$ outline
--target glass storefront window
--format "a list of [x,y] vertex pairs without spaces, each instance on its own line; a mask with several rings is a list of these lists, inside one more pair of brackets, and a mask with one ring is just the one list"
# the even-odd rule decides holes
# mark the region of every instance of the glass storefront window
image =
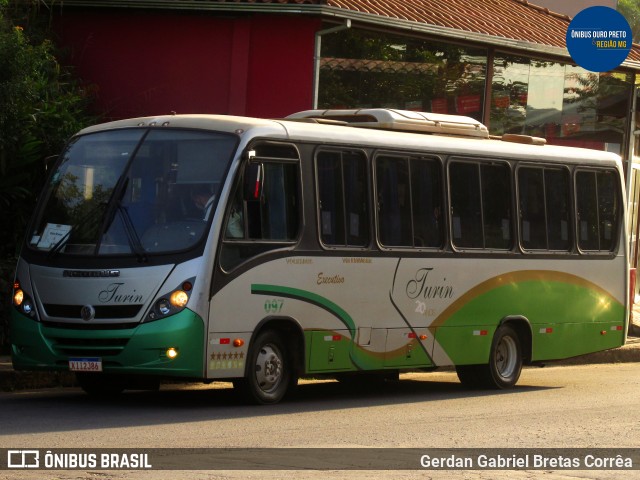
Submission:
[[590,148],[623,154],[629,100],[633,86],[633,75],[619,72],[594,73],[573,65],[498,54],[494,58],[490,121],[489,127],[492,134],[515,133],[543,137],[551,144]]
[[496,52],[491,67],[493,71],[487,123],[483,109],[485,105],[488,49],[462,46],[353,28],[322,36],[317,109],[359,108],[390,108],[470,116],[486,124],[492,134],[514,133],[543,137],[551,144],[606,150],[626,156],[625,150],[630,99],[633,87],[634,74],[622,72],[595,73],[570,64]]
[[484,98],[487,56],[487,49],[463,47],[354,29],[350,29],[322,37],[319,86],[318,108],[392,108],[469,116],[481,121]]

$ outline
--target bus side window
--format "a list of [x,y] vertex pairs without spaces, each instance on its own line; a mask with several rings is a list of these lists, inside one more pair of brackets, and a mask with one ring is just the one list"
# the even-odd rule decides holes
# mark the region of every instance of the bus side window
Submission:
[[246,216],[242,194],[242,189],[237,188],[229,211],[225,223],[225,239],[241,239],[245,237],[245,224],[244,220]]
[[455,246],[465,248],[483,248],[483,242],[481,203],[480,196],[481,192],[480,187],[479,169],[477,164],[464,162],[452,162],[449,169],[450,179],[450,185],[452,225],[452,238]]
[[369,229],[367,175],[366,157],[360,152],[336,151],[320,151],[317,156],[316,163],[318,183],[318,197],[320,225],[320,234],[323,244],[333,246],[365,247],[369,241]]
[[542,168],[521,168],[518,173],[520,214],[520,228],[522,245],[526,249],[547,249],[546,234],[545,208],[544,193],[544,177]]
[[511,248],[512,244],[511,172],[508,163],[496,161],[477,162],[456,160],[451,162],[449,169],[450,175],[451,202],[452,216],[451,220],[453,245],[462,248],[481,248],[493,250],[505,250]]
[[[227,209],[224,225],[224,232],[220,260],[221,267],[228,272],[244,261],[252,257],[287,244],[292,244],[298,238],[300,223],[299,175],[297,162],[288,161],[278,162],[275,156],[261,163],[261,186],[255,191],[259,193],[255,196],[244,194],[245,178],[239,178],[234,191],[234,196]],[[288,148],[295,153],[293,146]],[[280,150],[287,147],[278,146]]]
[[438,248],[443,246],[444,234],[443,224],[441,220],[442,206],[442,182],[441,163],[437,158],[425,157],[384,156],[380,155],[376,160],[376,183],[378,202],[378,232],[380,243],[387,247]]
[[381,244],[389,247],[400,246],[413,246],[412,234],[410,195],[410,182],[408,162],[408,158],[402,157],[381,156],[376,159],[376,169],[378,204],[379,237]]
[[412,158],[410,162],[412,191],[412,203],[414,238],[414,247],[442,248],[444,238],[444,224],[441,219],[442,207],[442,175],[440,162],[434,159],[426,158]]
[[523,167],[518,170],[519,201],[520,215],[520,231],[522,246],[528,250],[548,250],[567,251],[571,248],[570,221],[571,202],[570,198],[569,175],[568,171],[563,169],[540,167]]
[[557,250],[566,251],[570,249],[572,242],[572,238],[570,226],[570,214],[572,207],[570,192],[570,180],[569,171],[562,169],[545,169],[545,183],[546,197],[548,248],[551,250]]
[[578,171],[576,175],[576,196],[577,202],[579,247],[583,250],[596,251],[611,251],[616,245],[619,216],[618,196],[618,189],[616,181],[616,176],[613,171]]
[[247,201],[247,209],[248,239],[257,240],[292,241],[296,239],[298,233],[299,213],[299,202],[297,196],[297,165],[290,164],[264,163],[264,182],[260,198]]
[[484,247],[490,249],[508,249],[512,247],[511,192],[511,176],[508,164],[498,163],[481,165],[482,202],[484,233]]

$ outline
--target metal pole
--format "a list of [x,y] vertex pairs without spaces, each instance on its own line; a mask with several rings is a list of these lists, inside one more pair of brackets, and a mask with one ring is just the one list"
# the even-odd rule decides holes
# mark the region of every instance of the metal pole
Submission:
[[313,93],[313,109],[318,109],[318,104],[319,81],[320,71],[321,49],[321,37],[324,35],[334,33],[351,28],[351,19],[345,19],[344,23],[341,25],[316,32],[315,39],[314,66]]

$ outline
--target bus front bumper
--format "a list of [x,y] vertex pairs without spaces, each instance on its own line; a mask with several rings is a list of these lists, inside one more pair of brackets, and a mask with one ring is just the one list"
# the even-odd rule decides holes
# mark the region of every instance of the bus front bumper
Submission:
[[[11,313],[10,326],[12,361],[15,370],[69,371],[69,358],[85,358],[100,359],[103,371],[107,373],[138,374],[200,378],[204,378],[204,324],[202,319],[190,310],[186,309],[181,312],[166,318],[152,322],[138,324],[135,328],[94,330],[50,327],[22,315],[13,309]],[[177,353],[176,358],[169,358],[167,352],[172,347]]]

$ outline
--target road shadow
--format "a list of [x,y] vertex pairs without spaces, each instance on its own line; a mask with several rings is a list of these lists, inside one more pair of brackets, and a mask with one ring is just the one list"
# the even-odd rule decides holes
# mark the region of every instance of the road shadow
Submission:
[[509,390],[468,390],[456,381],[454,372],[448,375],[439,373],[433,381],[428,380],[431,374],[420,375],[419,379],[412,377],[395,382],[373,383],[368,384],[331,381],[303,381],[293,396],[280,404],[264,406],[246,405],[229,384],[217,383],[207,386],[199,384],[164,384],[159,391],[127,391],[115,398],[98,398],[87,395],[78,388],[46,389],[37,391],[0,394],[0,440],[3,435],[74,431],[79,430],[160,425],[264,416],[365,408],[378,406],[432,402],[463,398],[522,395],[555,387],[522,385]]

